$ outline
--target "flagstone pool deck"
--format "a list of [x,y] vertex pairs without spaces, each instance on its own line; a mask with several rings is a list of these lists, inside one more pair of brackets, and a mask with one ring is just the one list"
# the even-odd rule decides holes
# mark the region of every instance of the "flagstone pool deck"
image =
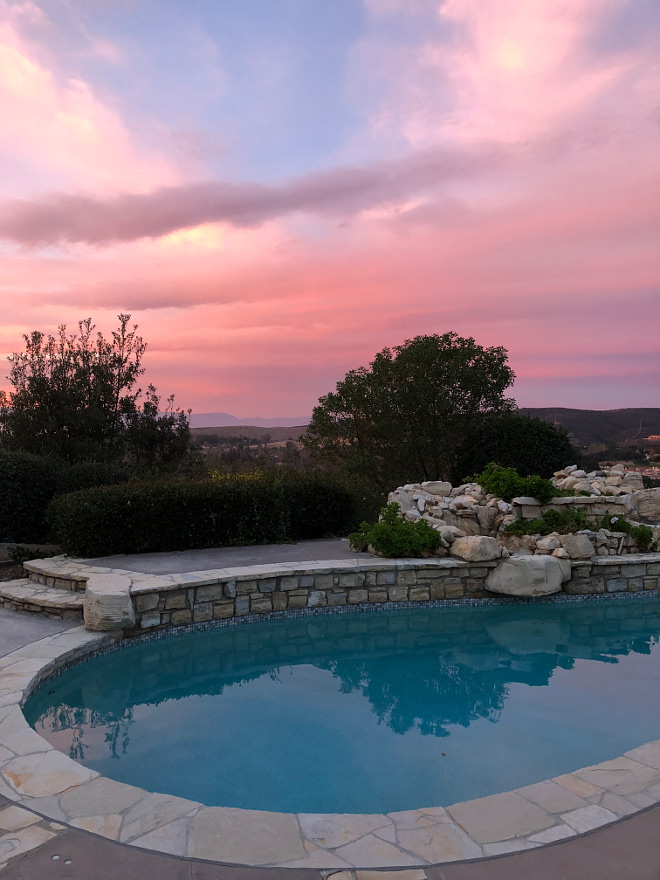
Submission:
[[[354,816],[264,813],[209,807],[106,780],[53,749],[27,725],[20,708],[23,697],[54,662],[73,659],[113,641],[113,636],[93,634],[68,621],[52,621],[30,613],[0,612],[0,879],[150,877],[171,878],[318,878],[334,875],[333,880],[373,880],[396,871],[399,880],[480,880],[505,878],[605,880],[660,878],[660,764],[660,741],[640,746],[621,758],[517,790],[444,808],[429,808],[385,815]],[[94,560],[95,565],[161,575],[168,564],[172,573],[190,570],[190,554],[196,554],[194,568],[202,568],[200,554],[212,554],[213,567],[342,558],[340,542],[307,542],[303,545],[206,551]]]

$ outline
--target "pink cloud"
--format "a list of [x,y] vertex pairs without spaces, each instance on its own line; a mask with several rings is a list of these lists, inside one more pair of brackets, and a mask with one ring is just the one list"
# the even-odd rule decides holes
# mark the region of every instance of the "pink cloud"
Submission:
[[[48,181],[51,187],[57,181],[69,187],[84,187],[99,193],[113,192],[119,187],[128,187],[140,191],[176,181],[177,175],[164,157],[136,146],[117,110],[100,100],[83,79],[68,77],[46,65],[46,60],[19,34],[19,25],[28,14],[44,28],[48,24],[43,12],[29,3],[10,8],[3,3],[0,7],[0,154],[3,158],[4,174],[0,174],[0,183],[5,193],[21,188],[32,189]],[[104,44],[103,53],[108,54],[109,47]],[[22,14],[19,22],[18,7]]]
[[[276,184],[182,181],[162,158],[153,158],[133,137],[118,113],[98,99],[88,85],[57,77],[14,34],[4,30],[8,84],[7,124],[17,136],[0,142],[0,150],[24,151],[36,180],[49,179],[49,186],[32,186],[27,176],[0,209],[0,234],[10,241],[0,252],[0,288],[4,294],[0,354],[20,348],[20,332],[74,323],[89,313],[107,333],[119,311],[131,311],[148,343],[147,378],[197,411],[225,410],[240,415],[302,415],[351,368],[367,363],[379,349],[418,334],[454,330],[485,345],[505,345],[518,376],[516,391],[520,404],[607,407],[657,404],[660,384],[657,308],[660,292],[657,132],[652,99],[659,61],[647,45],[595,59],[588,46],[590,31],[611,13],[605,2],[478,2],[470,0],[387,0],[390,12],[434,9],[454,36],[450,42],[428,41],[385,65],[388,48],[375,40],[356,49],[365,79],[374,70],[387,84],[383,101],[369,112],[370,131],[345,149],[345,157],[369,144],[379,160],[349,161]],[[43,149],[43,130],[52,141],[53,151]],[[374,12],[388,12],[384,3],[373,3]]]
[[26,245],[50,245],[62,242],[83,242],[96,245],[166,235],[172,232],[210,222],[224,222],[234,226],[257,226],[271,219],[297,212],[307,212],[341,216],[350,215],[370,207],[395,203],[419,194],[430,194],[445,182],[473,177],[502,163],[503,157],[486,148],[476,152],[437,150],[415,154],[408,158],[382,162],[360,167],[342,167],[308,174],[276,186],[254,183],[204,182],[165,187],[146,193],[129,193],[102,198],[86,195],[56,193],[35,199],[11,199],[0,206],[0,237]]

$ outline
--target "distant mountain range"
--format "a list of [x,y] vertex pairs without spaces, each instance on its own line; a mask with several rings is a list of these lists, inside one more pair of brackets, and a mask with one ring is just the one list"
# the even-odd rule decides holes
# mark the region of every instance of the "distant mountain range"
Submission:
[[593,443],[612,445],[624,445],[629,441],[634,442],[647,436],[660,434],[660,408],[636,408],[600,411],[563,408],[551,408],[521,408],[521,412],[564,426],[581,445],[588,446]]
[[309,422],[309,416],[289,417],[283,417],[266,419],[259,417],[248,417],[241,419],[227,413],[218,412],[214,413],[192,413],[190,420],[190,426],[194,428],[202,427],[207,428],[227,427],[232,426],[279,427],[306,426]]
[[[629,441],[633,442],[651,435],[660,435],[660,408],[637,408],[599,411],[556,407],[540,408],[521,408],[521,412],[564,426],[580,445],[587,446],[593,443],[612,445],[624,445]],[[303,433],[309,421],[309,417],[287,417],[266,419],[258,417],[239,419],[227,413],[194,413],[191,417],[191,427],[198,429],[244,426],[246,430],[238,432],[250,436],[250,427],[258,429],[279,427],[284,428],[296,427],[302,429],[295,435]],[[262,431],[256,431],[254,436],[261,436]]]

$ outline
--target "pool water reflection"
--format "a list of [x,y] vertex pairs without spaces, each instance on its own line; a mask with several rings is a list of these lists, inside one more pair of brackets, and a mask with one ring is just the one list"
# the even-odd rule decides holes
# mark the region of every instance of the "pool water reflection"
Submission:
[[24,709],[29,721],[52,745],[103,775],[138,786],[216,805],[290,812],[382,812],[448,804],[518,787],[608,759],[660,736],[660,599],[643,600],[417,609],[315,616],[216,629],[134,645],[77,666],[35,692]]

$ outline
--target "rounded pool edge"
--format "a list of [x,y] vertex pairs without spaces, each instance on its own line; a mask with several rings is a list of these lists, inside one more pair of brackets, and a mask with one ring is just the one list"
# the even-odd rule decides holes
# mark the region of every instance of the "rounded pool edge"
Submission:
[[[52,675],[78,661],[116,648],[121,636],[88,633],[81,626],[32,643],[0,659],[0,794],[53,820],[147,850],[227,864],[336,870],[418,867],[460,860],[471,860],[538,847],[593,830],[660,803],[660,740],[649,742],[611,760],[515,790],[443,807],[429,807],[389,814],[293,814],[215,807],[145,790],[102,777],[56,750],[29,726],[21,709],[31,692]],[[252,622],[241,617],[226,626]],[[459,604],[439,601],[432,605]]]

